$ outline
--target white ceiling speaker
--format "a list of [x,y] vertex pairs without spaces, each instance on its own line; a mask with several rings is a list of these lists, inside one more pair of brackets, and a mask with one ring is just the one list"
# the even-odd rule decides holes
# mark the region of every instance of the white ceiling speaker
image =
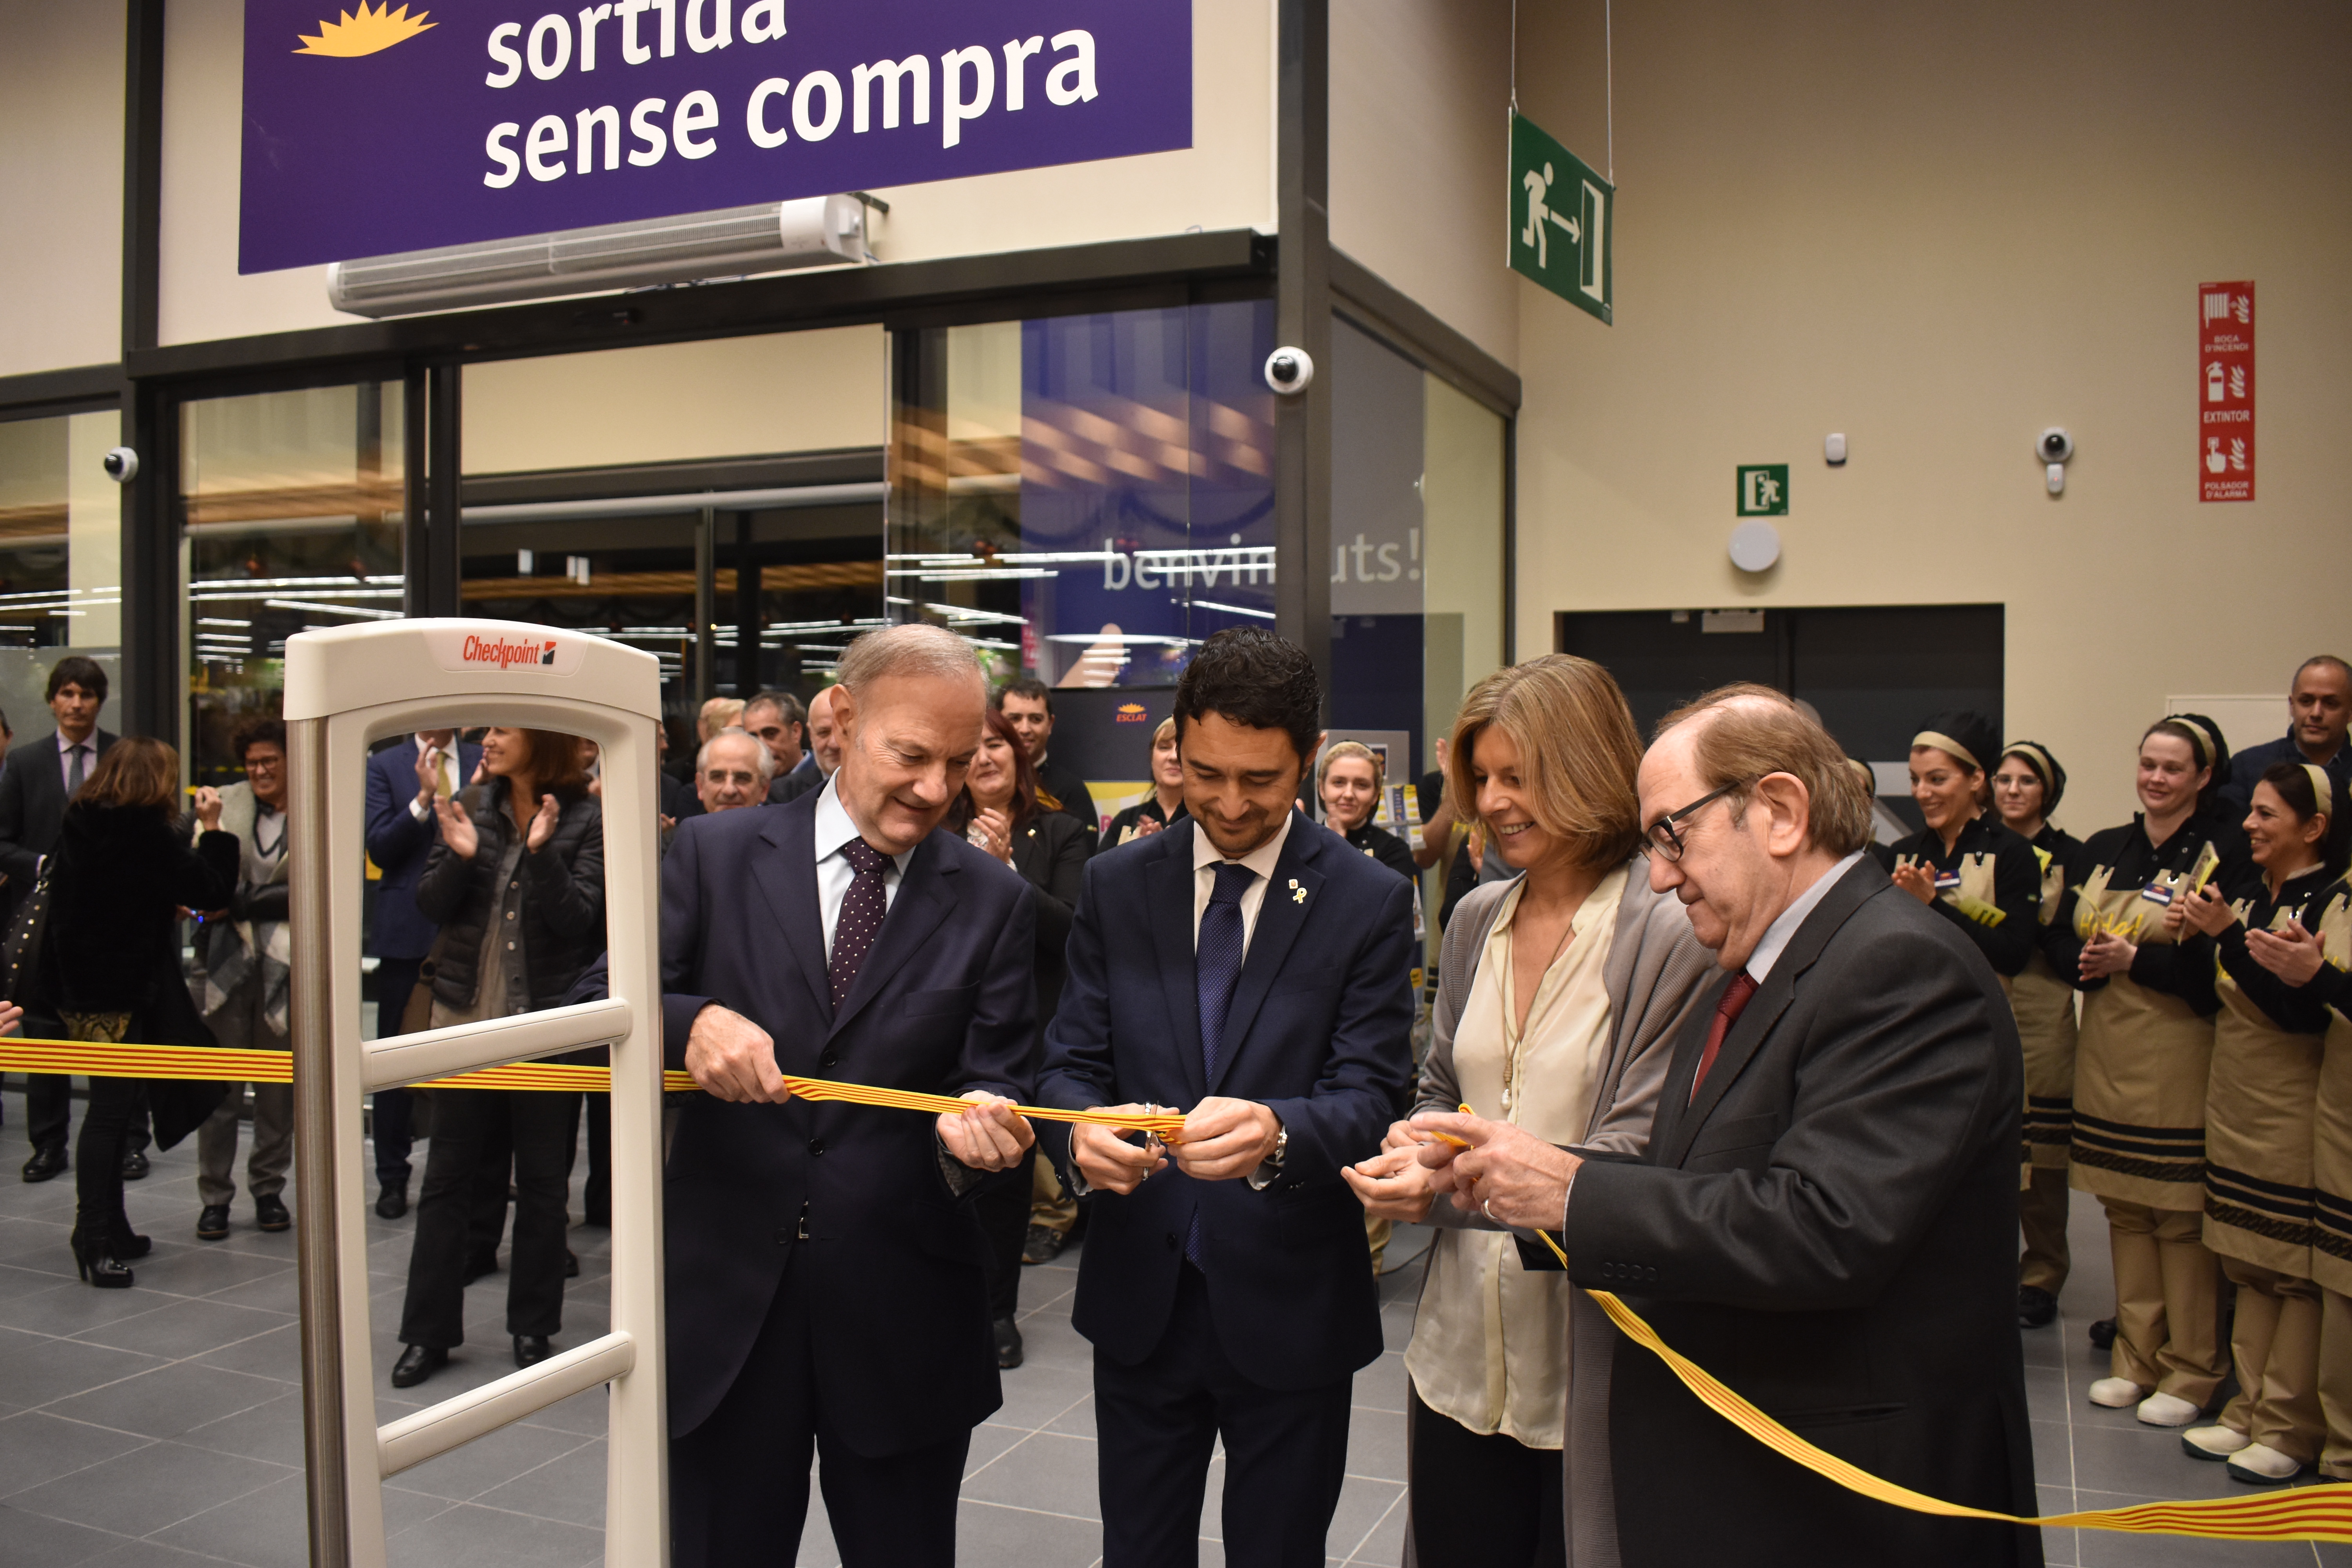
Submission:
[[1779,561],[1781,551],[1781,540],[1779,531],[1772,522],[1759,519],[1752,519],[1738,525],[1731,532],[1728,548],[1731,562],[1741,571],[1754,574],[1767,571]]

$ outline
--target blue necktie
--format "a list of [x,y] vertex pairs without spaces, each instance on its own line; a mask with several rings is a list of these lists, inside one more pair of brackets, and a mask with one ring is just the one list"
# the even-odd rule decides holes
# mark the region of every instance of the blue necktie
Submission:
[[[1224,1045],[1223,1031],[1244,958],[1244,927],[1240,900],[1258,874],[1238,862],[1218,865],[1210,901],[1201,919],[1196,942],[1196,993],[1205,1086],[1213,1085]],[[1201,1228],[1197,1207],[1187,1237],[1186,1258],[1198,1268],[1201,1265]]]

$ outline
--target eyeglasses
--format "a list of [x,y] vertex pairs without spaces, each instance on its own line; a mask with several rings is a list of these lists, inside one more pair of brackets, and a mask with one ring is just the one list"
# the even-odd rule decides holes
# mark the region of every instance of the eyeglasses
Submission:
[[1747,788],[1754,781],[1739,780],[1726,784],[1650,824],[1644,831],[1649,849],[1669,862],[1680,861],[1685,846],[1675,828],[1675,824],[1685,821],[1709,804]]

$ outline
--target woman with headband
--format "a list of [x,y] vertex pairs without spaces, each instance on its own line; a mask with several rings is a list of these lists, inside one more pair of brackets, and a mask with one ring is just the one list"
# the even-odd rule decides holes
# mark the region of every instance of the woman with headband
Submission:
[[2212,1425],[2184,1432],[2183,1446],[2192,1457],[2226,1461],[2234,1479],[2257,1482],[2285,1481],[2319,1458],[2325,1431],[2317,1389],[2322,1308],[2312,1260],[2314,1125],[2328,1010],[2318,999],[2264,968],[2249,951],[2250,933],[2305,926],[2320,896],[2343,870],[2347,818],[2336,811],[2329,775],[2314,764],[2283,761],[2262,773],[2243,825],[2260,876],[2231,900],[2211,886],[2177,900],[2178,924],[2217,942],[2219,1012],[2207,1110],[2204,1239],[2239,1289],[2231,1345],[2241,1391]]
[[2054,1320],[2059,1294],[2071,1270],[2067,1232],[2070,1195],[2068,1172],[2077,1033],[2074,987],[2053,965],[2041,940],[2054,929],[2065,889],[2080,874],[2081,842],[2047,821],[2064,794],[2065,771],[2039,742],[2020,740],[2005,747],[1991,781],[1994,806],[2005,826],[2032,845],[2042,877],[2035,950],[2011,984],[2011,999],[2025,1059],[2024,1160],[2030,1170],[2019,1200],[2023,1245],[2019,1291],[2020,1327],[2042,1327]]
[[2226,1374],[2218,1323],[2219,1265],[2203,1242],[2205,1105],[2214,1037],[2213,940],[2166,921],[2175,901],[2210,884],[2237,892],[2249,868],[2242,834],[2214,805],[2228,752],[2218,727],[2202,715],[2176,714],[2149,726],[2138,747],[2137,790],[2143,809],[2130,823],[2095,834],[2084,848],[2084,874],[2043,943],[2056,969],[2084,993],[2076,1059],[2071,1182],[2099,1197],[2108,1215],[2118,1311],[2109,1375],[2090,1384],[2090,1402],[2109,1408],[2133,1407],[2146,1425],[2185,1428],[2207,1407]]
[[1987,790],[1985,763],[1998,755],[1998,731],[1982,714],[1962,710],[1940,713],[1914,738],[1908,759],[1913,795],[1927,826],[1895,845],[1895,885],[1954,923],[1973,941],[2007,988],[2033,952],[2042,882],[2040,868],[2029,842],[1983,813]]
[[[2271,930],[2247,926],[2246,951],[2260,966],[2326,1009],[2326,1025],[2313,1115],[2311,1267],[2321,1300],[2316,1396],[2326,1433],[2317,1468],[2322,1480],[2352,1481],[2352,879],[2338,879],[2311,900],[2300,921]],[[2338,798],[2332,802],[2352,829],[2352,808]]]

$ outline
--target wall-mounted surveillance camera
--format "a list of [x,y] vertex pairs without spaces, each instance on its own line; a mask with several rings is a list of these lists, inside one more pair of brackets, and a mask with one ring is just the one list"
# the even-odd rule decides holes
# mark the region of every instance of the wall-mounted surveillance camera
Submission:
[[139,456],[131,447],[119,445],[106,453],[100,461],[106,474],[118,483],[127,483],[135,478],[139,469]]
[[1281,395],[1296,395],[1307,388],[1315,376],[1315,364],[1307,352],[1301,348],[1284,346],[1272,351],[1265,363],[1264,377],[1270,389]]
[[2053,426],[2042,431],[2036,443],[2037,456],[2045,463],[2045,479],[2048,490],[2053,497],[2063,492],[2065,474],[2064,466],[2074,455],[2074,442],[2063,427]]

